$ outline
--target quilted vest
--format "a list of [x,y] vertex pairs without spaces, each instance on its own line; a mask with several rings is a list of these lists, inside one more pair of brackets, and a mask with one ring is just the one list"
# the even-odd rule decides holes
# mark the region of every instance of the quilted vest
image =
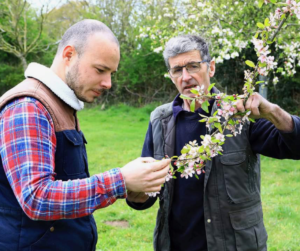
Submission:
[[[52,221],[34,221],[27,217],[21,208],[14,195],[3,169],[1,160],[0,168],[0,250],[14,251],[15,250],[59,250],[63,251],[70,250],[74,251],[95,250],[97,239],[97,233],[95,221],[92,215],[75,219],[68,219]],[[54,124],[57,141],[57,145],[55,155],[55,171],[56,175],[55,179],[64,181],[89,177],[87,155],[85,147],[86,141],[83,134],[80,130],[75,110],[65,103],[59,98],[46,86],[42,83],[34,79],[27,79],[3,95],[0,99],[0,111],[7,104],[14,99],[22,97],[32,97],[40,101],[50,113]]]

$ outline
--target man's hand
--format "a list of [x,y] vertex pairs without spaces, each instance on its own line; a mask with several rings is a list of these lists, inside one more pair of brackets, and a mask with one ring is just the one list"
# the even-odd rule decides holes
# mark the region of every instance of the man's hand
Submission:
[[148,195],[147,195],[143,192],[137,192],[127,191],[127,200],[131,202],[138,203],[143,203],[147,201],[149,197]]
[[251,111],[251,115],[249,117],[256,119],[261,118],[267,119],[268,120],[274,124],[277,129],[288,132],[293,130],[294,126],[293,121],[291,115],[282,109],[277,105],[270,102],[257,93],[253,93],[248,99],[245,105],[244,104],[244,100],[242,99],[237,101],[236,106],[238,111],[243,112],[247,109]]
[[166,176],[169,170],[169,165],[171,161],[170,159],[160,160],[162,161],[157,161],[149,157],[145,158],[139,158],[129,163],[120,169],[124,178],[127,190],[134,192],[157,192],[161,190],[161,186],[165,181]]

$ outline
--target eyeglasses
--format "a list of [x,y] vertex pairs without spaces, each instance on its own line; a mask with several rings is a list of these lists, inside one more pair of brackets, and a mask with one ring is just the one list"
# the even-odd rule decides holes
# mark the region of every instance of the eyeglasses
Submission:
[[203,61],[195,62],[191,62],[183,66],[180,66],[172,68],[169,69],[169,74],[170,72],[171,77],[176,78],[182,76],[182,72],[183,68],[187,68],[185,69],[189,72],[187,73],[193,73],[198,72],[201,68],[201,63],[208,63],[211,61],[205,60],[201,60]]

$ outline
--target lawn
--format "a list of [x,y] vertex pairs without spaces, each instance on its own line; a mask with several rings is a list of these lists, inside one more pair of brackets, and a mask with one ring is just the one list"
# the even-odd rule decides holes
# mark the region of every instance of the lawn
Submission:
[[[97,107],[86,109],[79,113],[80,124],[83,131],[88,142],[87,147],[89,162],[89,166],[91,175],[97,173],[103,172],[115,167],[121,167],[128,162],[140,156],[142,146],[144,138],[148,125],[149,115],[155,106],[151,105],[140,108],[134,108],[122,105],[120,106],[114,106],[104,111]],[[262,157],[262,196],[265,224],[269,235],[268,244],[268,250],[273,251],[300,251],[300,161],[286,160],[278,160]],[[150,209],[145,211],[136,211],[127,206],[125,200],[119,200],[113,205],[107,208],[101,209],[94,213],[95,219],[97,223],[99,237],[97,247],[97,251],[140,251],[153,250],[152,245],[152,234],[155,224],[157,204]],[[129,223],[129,227],[125,228],[110,226],[104,223],[106,221],[117,221],[125,220]]]

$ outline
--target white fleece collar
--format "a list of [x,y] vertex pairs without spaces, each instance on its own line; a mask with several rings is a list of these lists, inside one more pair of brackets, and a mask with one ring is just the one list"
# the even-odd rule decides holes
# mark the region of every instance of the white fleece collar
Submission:
[[61,99],[70,106],[76,110],[82,110],[84,107],[84,103],[78,99],[73,90],[59,77],[49,68],[37,63],[30,63],[26,71],[25,72],[25,77],[27,78],[31,77],[36,79],[42,82],[43,83],[54,93]]

